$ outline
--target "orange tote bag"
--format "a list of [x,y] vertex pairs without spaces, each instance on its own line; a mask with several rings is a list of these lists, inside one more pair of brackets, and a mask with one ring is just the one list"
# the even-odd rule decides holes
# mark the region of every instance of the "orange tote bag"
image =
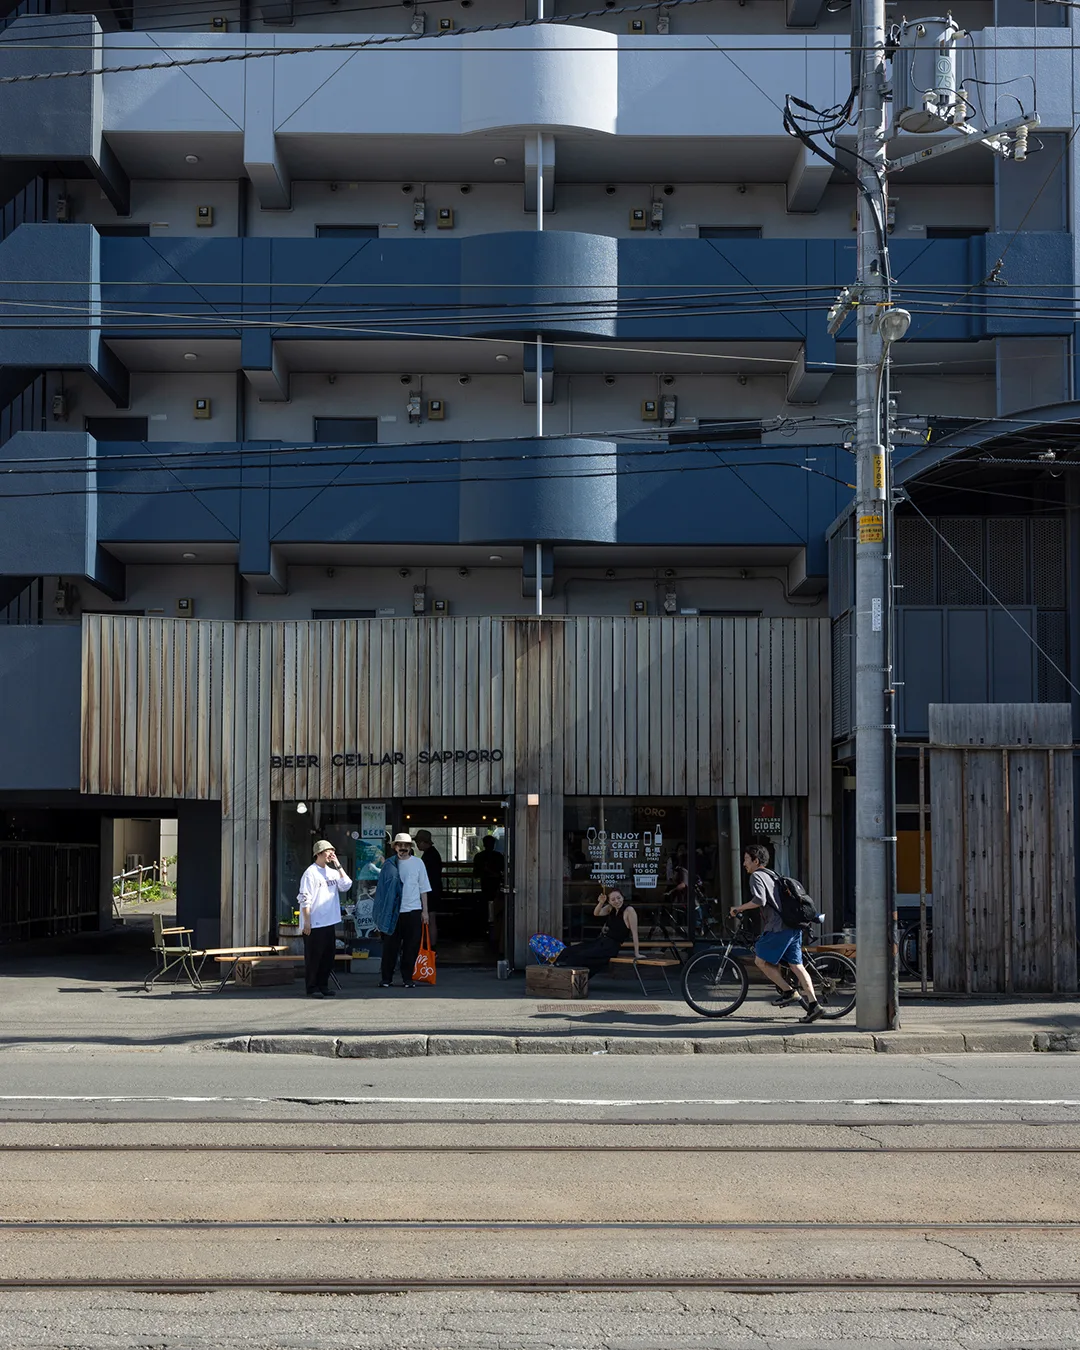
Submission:
[[424,982],[436,985],[436,957],[435,952],[431,945],[429,926],[423,923],[421,942],[412,977],[413,981],[417,983]]

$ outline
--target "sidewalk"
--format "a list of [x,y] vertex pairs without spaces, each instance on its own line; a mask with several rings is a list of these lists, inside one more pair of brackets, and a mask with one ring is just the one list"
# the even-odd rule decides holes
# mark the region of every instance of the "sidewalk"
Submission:
[[184,1047],[334,1056],[463,1053],[958,1053],[1080,1049],[1080,999],[921,999],[913,992],[902,998],[902,1030],[878,1035],[856,1031],[854,1013],[837,1022],[799,1026],[797,1010],[770,1007],[765,990],[752,986],[747,1002],[731,1018],[711,1022],[694,1014],[677,993],[642,996],[636,981],[613,976],[598,976],[587,1001],[552,1001],[526,997],[522,973],[502,982],[489,970],[443,967],[436,988],[379,990],[377,962],[355,962],[334,1000],[306,999],[302,983],[253,990],[228,988],[220,994],[167,986],[143,994],[140,980],[150,963],[147,936],[136,930],[103,939],[68,942],[66,951],[0,955],[0,1050]]

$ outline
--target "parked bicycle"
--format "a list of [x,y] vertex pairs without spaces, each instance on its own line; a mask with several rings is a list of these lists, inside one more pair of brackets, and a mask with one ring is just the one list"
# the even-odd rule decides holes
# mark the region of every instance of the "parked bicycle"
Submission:
[[[746,965],[752,957],[754,933],[745,920],[740,920],[721,946],[705,950],[694,956],[683,966],[681,983],[684,999],[693,1010],[707,1018],[719,1018],[731,1015],[742,1005],[749,991],[749,977]],[[854,1007],[856,996],[856,968],[854,962],[840,953],[812,951],[803,945],[803,964],[814,986],[824,1019],[836,1019],[844,1016]],[[795,982],[786,964],[781,963],[780,969],[795,991]]]
[[[903,927],[899,939],[898,948],[901,967],[908,976],[915,978],[922,978],[922,955],[920,943],[920,924],[917,920]],[[928,979],[933,979],[933,934],[932,921],[928,918],[926,924],[926,975]]]

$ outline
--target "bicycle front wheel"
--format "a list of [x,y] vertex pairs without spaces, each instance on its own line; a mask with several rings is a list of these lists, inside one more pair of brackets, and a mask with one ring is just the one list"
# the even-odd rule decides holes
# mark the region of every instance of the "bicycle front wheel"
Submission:
[[694,957],[683,966],[681,985],[684,999],[693,1010],[706,1018],[720,1018],[733,1014],[746,998],[749,978],[740,963],[721,951],[708,951]]
[[823,1010],[823,1018],[836,1019],[844,1016],[854,1007],[856,1000],[856,966],[846,957],[836,952],[814,955],[811,975],[818,1001]]

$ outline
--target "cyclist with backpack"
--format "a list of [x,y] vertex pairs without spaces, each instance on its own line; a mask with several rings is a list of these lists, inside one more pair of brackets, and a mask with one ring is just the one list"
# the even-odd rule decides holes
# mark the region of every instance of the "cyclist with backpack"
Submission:
[[[769,857],[767,850],[761,845],[748,845],[743,854],[743,867],[749,877],[750,900],[746,904],[733,906],[730,911],[732,917],[754,908],[762,910],[762,932],[755,945],[755,964],[781,993],[773,1001],[777,1007],[787,1006],[801,998],[807,1013],[799,1020],[804,1023],[814,1022],[823,1015],[812,983],[802,963],[802,935],[804,926],[815,921],[814,905],[799,883],[790,878],[780,877],[768,867]],[[797,990],[791,987],[779,968],[781,962],[786,964],[798,985]]]

